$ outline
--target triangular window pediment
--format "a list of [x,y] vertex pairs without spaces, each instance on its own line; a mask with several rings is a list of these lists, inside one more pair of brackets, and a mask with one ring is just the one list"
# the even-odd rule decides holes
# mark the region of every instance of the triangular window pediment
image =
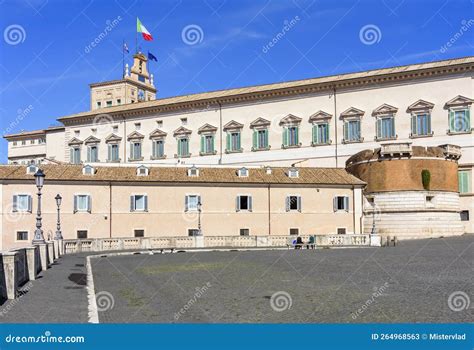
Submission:
[[73,138],[69,141],[68,145],[79,145],[83,143],[83,141],[75,137]]
[[464,106],[471,105],[474,101],[472,99],[459,95],[457,96],[446,103],[446,106],[449,107],[460,106]]
[[206,124],[199,128],[198,131],[199,134],[208,132],[215,132],[217,131],[217,127],[211,125],[206,123]]
[[280,120],[280,125],[295,124],[297,124],[301,122],[302,118],[300,118],[292,114],[288,114],[287,116]]
[[182,126],[180,127],[174,131],[174,136],[187,135],[191,134],[192,132],[192,131]]
[[421,110],[429,110],[433,108],[434,106],[434,104],[430,102],[420,99],[419,100],[410,105],[407,109],[410,113],[410,111]]
[[90,136],[84,140],[84,141],[85,144],[89,144],[100,143],[100,139],[96,138],[98,137],[92,136]]
[[105,140],[106,143],[113,142],[119,142],[123,139],[115,134],[112,134],[108,136]]
[[133,131],[132,133],[128,135],[127,140],[132,140],[143,139],[144,137],[145,136],[140,133],[136,131]]
[[223,129],[225,130],[223,131],[234,129],[241,129],[243,128],[243,124],[237,122],[233,120],[224,125]]
[[332,118],[332,115],[321,110],[318,111],[310,116],[309,118],[309,122],[317,121],[322,120],[326,120]]
[[150,135],[150,139],[158,138],[162,138],[167,136],[167,133],[159,129],[155,129]]
[[271,122],[261,117],[259,117],[250,124],[250,128],[261,127],[265,126],[269,126],[271,123]]
[[376,116],[381,115],[395,114],[398,110],[399,109],[395,107],[385,103],[375,109],[372,114],[372,115]]
[[342,118],[357,117],[362,117],[365,113],[365,112],[359,109],[354,107],[351,107],[341,113],[340,117]]

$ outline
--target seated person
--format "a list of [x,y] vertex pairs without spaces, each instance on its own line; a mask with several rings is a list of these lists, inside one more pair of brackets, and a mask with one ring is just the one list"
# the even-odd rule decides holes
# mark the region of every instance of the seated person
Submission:
[[301,249],[304,243],[303,242],[301,237],[297,237],[296,240],[295,249]]
[[315,246],[315,238],[312,234],[309,238],[308,244],[307,245],[307,249],[310,249],[310,246],[313,250]]

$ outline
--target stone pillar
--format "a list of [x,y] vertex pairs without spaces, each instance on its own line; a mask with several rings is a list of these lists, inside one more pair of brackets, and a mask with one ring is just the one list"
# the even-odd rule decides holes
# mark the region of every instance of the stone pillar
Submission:
[[59,252],[59,245],[57,240],[53,240],[54,248],[54,253],[55,259],[58,259],[60,255]]
[[63,239],[59,239],[61,240],[58,240],[59,252],[59,256],[63,256],[64,254],[64,246]]
[[17,252],[7,252],[3,253],[2,252],[3,270],[5,281],[5,297],[8,299],[15,299],[17,292],[17,280],[15,262]]
[[46,271],[48,267],[48,261],[47,244],[45,243],[38,243],[40,244],[35,244],[39,247],[40,257],[41,269],[42,271]]
[[52,241],[48,241],[47,243],[47,247],[48,253],[47,251],[48,259],[48,265],[49,265],[53,264],[55,259],[54,256],[54,243]]
[[204,248],[204,237],[202,236],[195,236],[194,239],[195,239],[194,243],[194,247],[197,248]]
[[31,281],[36,279],[36,271],[35,252],[36,248],[33,246],[28,246],[30,247],[25,247],[26,255],[28,270],[29,280]]

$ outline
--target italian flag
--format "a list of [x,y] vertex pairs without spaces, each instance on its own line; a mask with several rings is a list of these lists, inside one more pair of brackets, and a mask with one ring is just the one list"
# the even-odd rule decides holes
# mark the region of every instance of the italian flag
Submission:
[[149,32],[141,22],[137,16],[137,31],[138,33],[142,33],[144,40],[149,41],[153,40],[151,33]]

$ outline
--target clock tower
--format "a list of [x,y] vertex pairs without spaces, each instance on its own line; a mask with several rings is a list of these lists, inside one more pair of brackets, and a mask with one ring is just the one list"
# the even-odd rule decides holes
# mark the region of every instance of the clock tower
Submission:
[[143,53],[139,52],[132,57],[134,58],[133,65],[130,70],[128,64],[126,64],[124,73],[122,79],[90,84],[91,96],[91,110],[125,104],[145,102],[146,101],[155,100],[157,91],[154,85],[153,78],[153,74],[149,73],[147,65],[148,61],[147,57]]

